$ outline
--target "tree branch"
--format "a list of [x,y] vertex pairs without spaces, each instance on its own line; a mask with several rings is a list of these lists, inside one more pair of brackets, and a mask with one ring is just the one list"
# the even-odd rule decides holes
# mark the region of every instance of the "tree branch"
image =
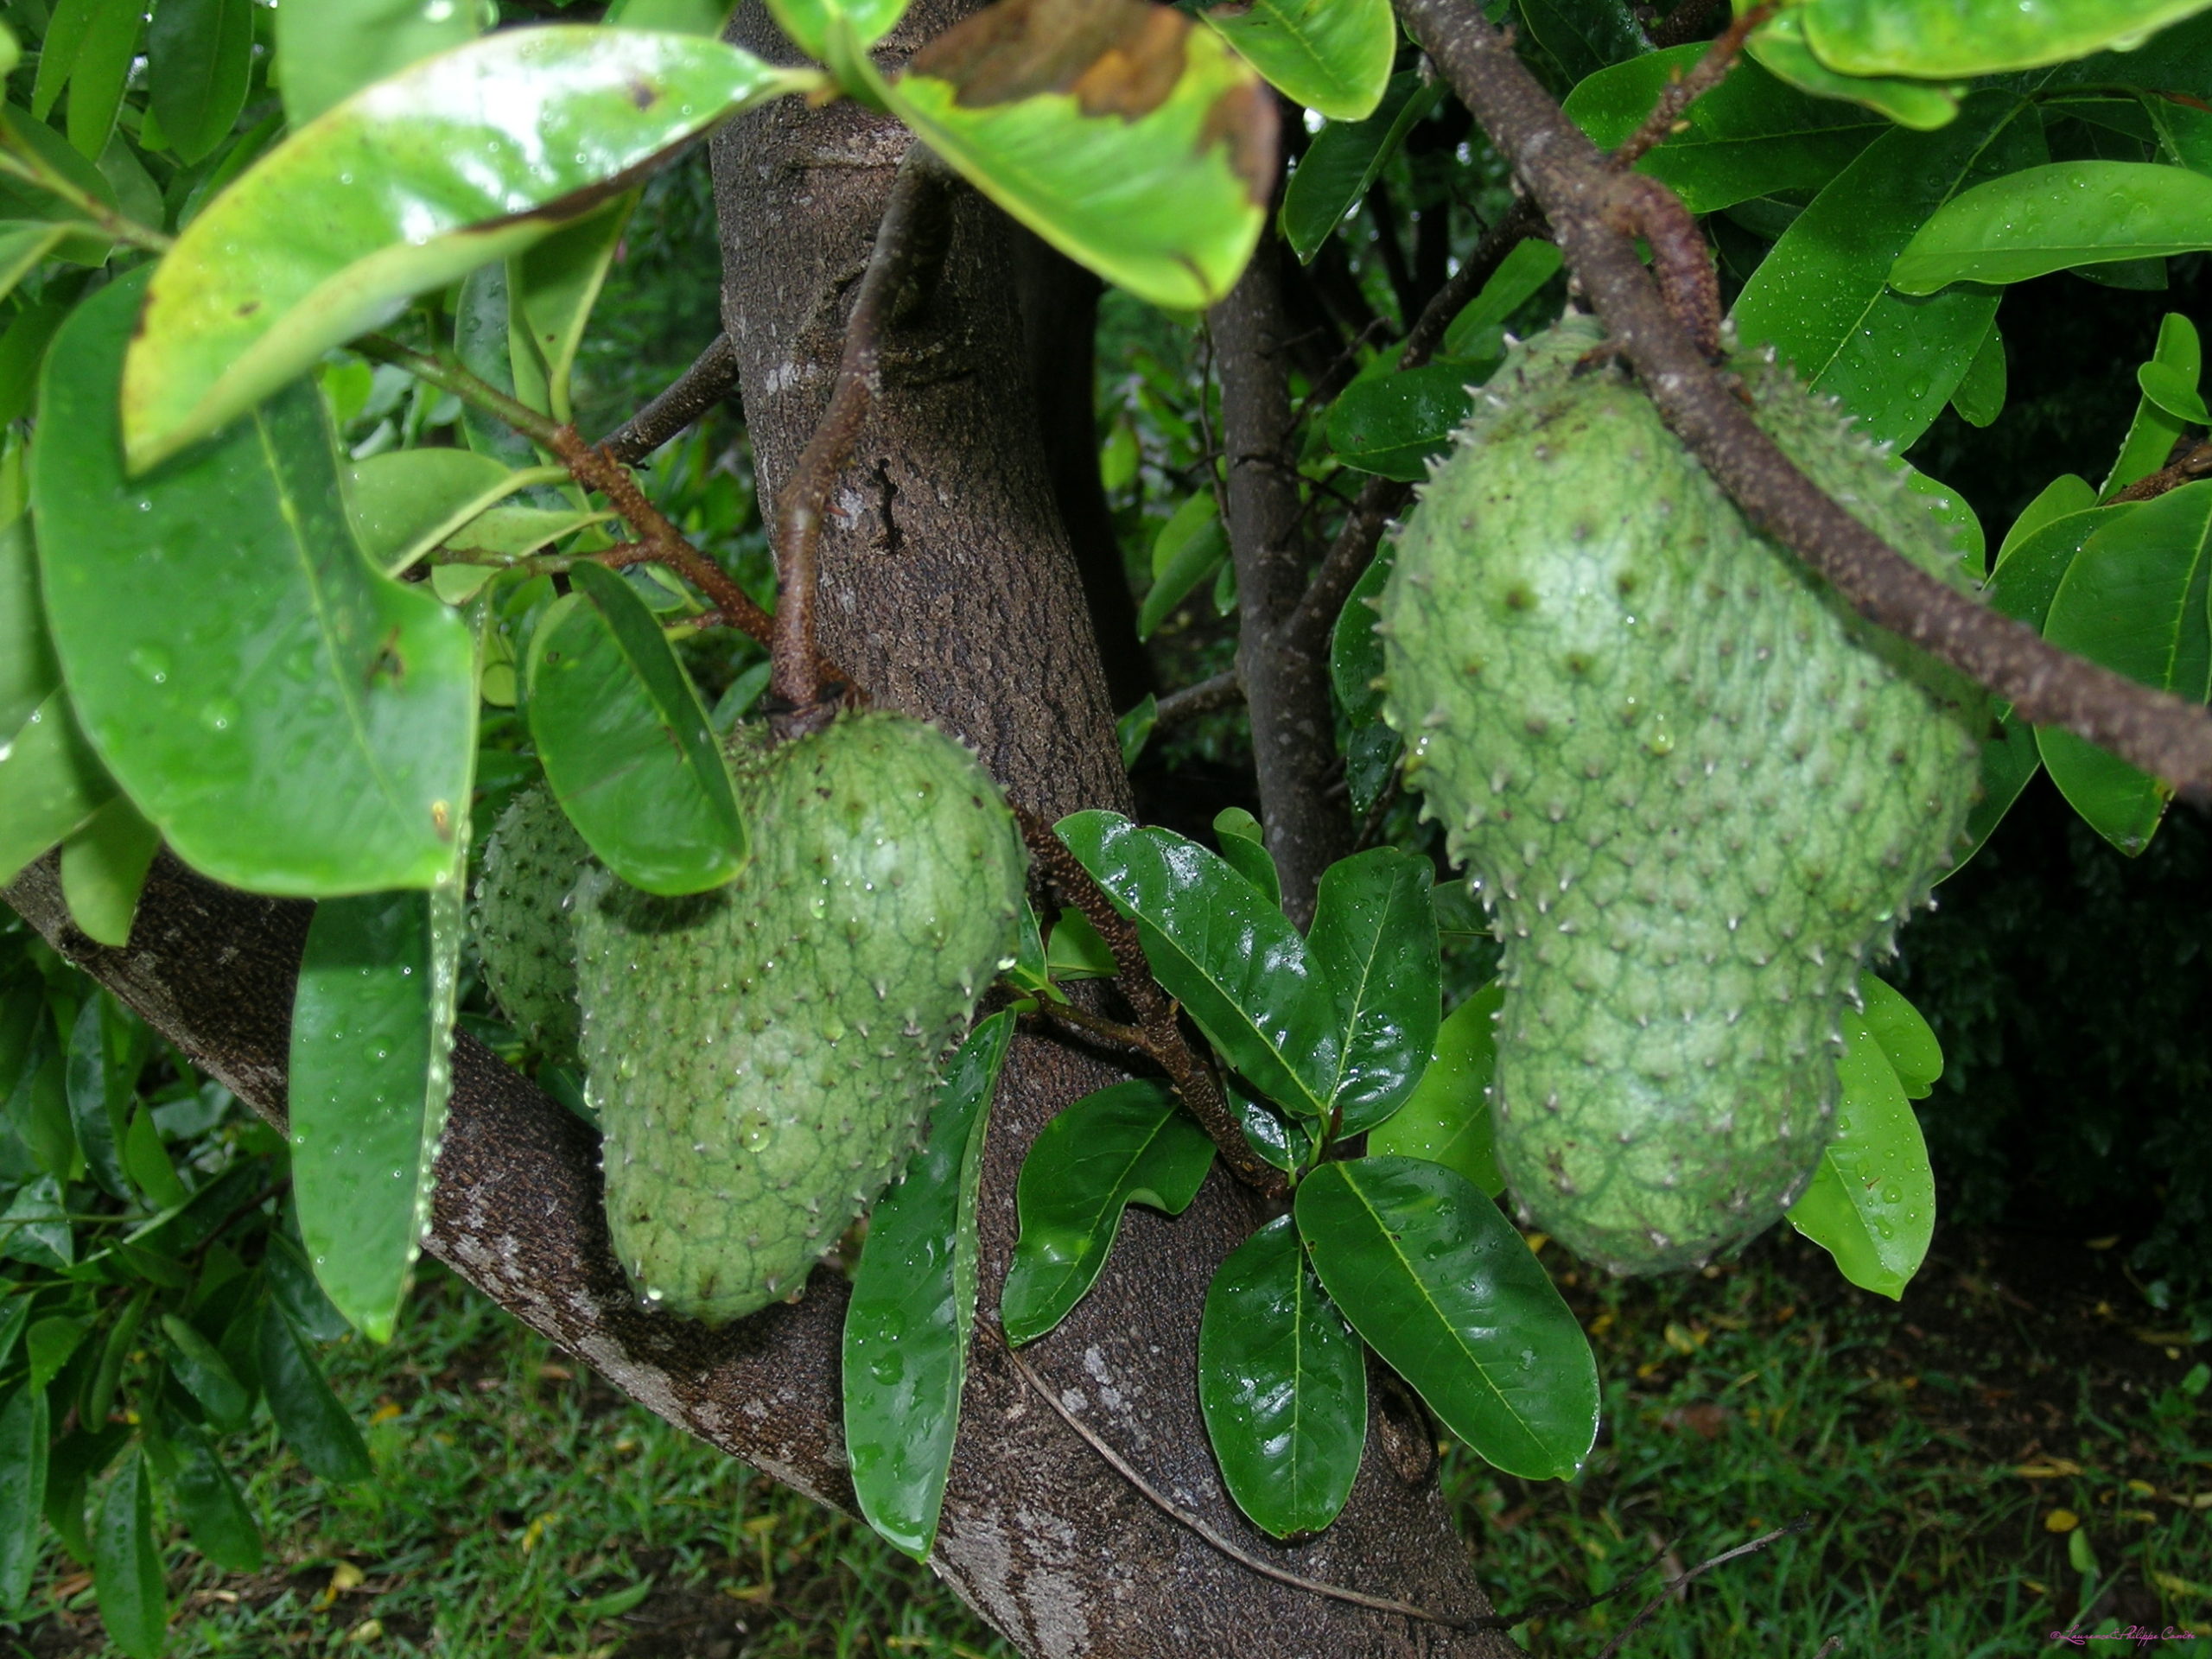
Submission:
[[618,461],[629,465],[643,460],[729,397],[738,387],[738,361],[726,334],[719,334],[677,379],[596,446]]
[[1735,67],[1750,34],[1773,13],[1770,3],[1746,8],[1714,41],[1689,72],[1673,79],[1662,92],[1647,118],[1611,154],[1614,166],[1626,169],[1673,134],[1688,107],[1716,86]]
[[1230,707],[1242,699],[1243,692],[1236,671],[1233,668],[1160,697],[1156,705],[1154,730],[1161,729],[1217,709]]
[[2069,729],[2199,799],[2212,796],[2212,717],[2202,709],[2050,645],[2033,631],[1984,607],[1910,563],[1818,489],[1754,423],[1730,384],[1709,364],[1667,308],[1617,222],[1625,180],[1566,118],[1480,11],[1455,0],[1397,0],[1405,25],[1518,172],[1544,211],[1580,283],[1665,421],[1758,528],[1796,553],[1860,613],[1961,671],[2011,702],[2025,720]]

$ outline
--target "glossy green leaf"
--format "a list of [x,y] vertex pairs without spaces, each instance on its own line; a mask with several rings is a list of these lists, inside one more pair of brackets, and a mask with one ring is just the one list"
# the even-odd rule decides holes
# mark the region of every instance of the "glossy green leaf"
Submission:
[[149,1109],[142,1100],[131,1111],[122,1151],[125,1169],[149,1208],[163,1212],[185,1205],[191,1195],[177,1173]]
[[289,124],[296,131],[360,89],[396,74],[426,58],[466,44],[477,37],[480,11],[465,0],[289,0],[276,17],[276,67]]
[[1335,1080],[1327,1102],[1336,1135],[1362,1133],[1385,1121],[1409,1095],[1429,1061],[1440,1018],[1440,971],[1436,918],[1430,894],[1434,874],[1427,858],[1384,846],[1351,855],[1330,866],[1320,880],[1308,944],[1321,975],[1333,992],[1342,1037]]
[[[1863,109],[1830,99],[1808,96],[1756,64],[1740,62],[1720,84],[1691,104],[1681,118],[1688,130],[1672,134],[1637,163],[1637,168],[1672,188],[1693,213],[1713,212],[1750,199],[1790,190],[1818,190],[1885,129],[1885,124]],[[1597,73],[1573,87],[1562,107],[1599,148],[1611,150],[1637,130],[1671,80],[1694,65],[1708,48],[1702,41],[1643,55]]]
[[1240,807],[1230,807],[1217,814],[1212,825],[1222,858],[1278,907],[1281,899],[1279,873],[1273,859],[1265,848],[1263,830],[1253,814]]
[[1140,639],[1149,639],[1192,592],[1213,576],[1229,557],[1229,545],[1213,491],[1202,489],[1185,501],[1164,524],[1155,538],[1152,554],[1153,582],[1140,607],[1137,630]]
[[731,880],[746,862],[748,845],[723,758],[698,696],[644,601],[620,576],[587,562],[571,571],[577,591],[544,613],[531,639],[528,670],[530,722],[550,785],[595,854],[622,880],[647,892],[671,895],[703,891]]
[[1333,120],[1359,121],[1374,113],[1389,81],[1399,34],[1389,0],[1231,0],[1199,14],[1287,98]]
[[103,0],[58,0],[49,14],[29,94],[29,109],[35,121],[43,124],[67,84],[91,22]]
[[1607,67],[1649,52],[1651,47],[1629,0],[1518,0],[1518,7],[1532,36],[1556,61],[1571,82],[1577,82]]
[[575,362],[589,318],[639,197],[632,190],[562,226],[510,259],[508,289],[511,327],[518,322],[547,388],[546,407],[558,421],[573,420],[572,382]]
[[979,1023],[946,1069],[931,1119],[929,1138],[899,1180],[875,1205],[846,1313],[842,1338],[842,1418],[853,1486],[861,1514],[881,1536],[918,1560],[931,1553],[957,1426],[977,1288],[976,1218],[981,1164],[991,1099],[1014,1032],[1014,1015],[1002,1011]]
[[49,694],[0,748],[0,886],[11,881],[22,869],[89,820],[115,793],[115,785],[84,739],[66,692],[57,689]]
[[280,1433],[308,1469],[325,1480],[343,1484],[365,1479],[372,1471],[367,1452],[359,1431],[323,1378],[299,1334],[276,1306],[269,1304],[260,1310],[256,1351],[260,1382]]
[[215,1428],[226,1433],[243,1427],[251,1408],[252,1395],[237,1378],[218,1349],[187,1320],[174,1313],[164,1313],[160,1323],[168,1344],[167,1356],[172,1372],[200,1406]]
[[344,516],[331,433],[320,393],[304,383],[276,397],[210,444],[137,481],[124,477],[117,428],[116,389],[143,276],[134,272],[82,305],[56,341],[41,391],[41,428],[71,432],[71,442],[39,445],[32,468],[48,620],[86,736],[180,856],[207,874],[247,890],[311,896],[435,883],[450,870],[454,819],[467,800],[474,747],[474,650],[467,627],[431,594],[386,581],[363,561]]
[[1313,1276],[1293,1217],[1281,1215],[1261,1228],[1221,1264],[1208,1288],[1199,1331],[1198,1387],[1208,1434],[1230,1494],[1250,1520],[1275,1538],[1294,1538],[1320,1532],[1340,1513],[1357,1475],[1367,1430],[1364,1351]]
[[44,1389],[27,1379],[14,1389],[0,1409],[0,1610],[23,1608],[41,1552],[41,1526],[47,1481],[49,1437],[48,1407]]
[[1806,0],[1802,8],[1807,39],[1824,63],[1852,74],[1983,75],[2056,63],[2104,48],[2129,46],[2170,23],[2202,10],[2207,0],[2044,0],[2024,9],[2013,0]]
[[2158,163],[2085,160],[2032,166],[1980,185],[1948,202],[1919,228],[1889,273],[1891,284],[1905,294],[1927,295],[1955,283],[2010,283],[2068,269],[2212,248],[2212,176]]
[[25,1337],[29,1382],[35,1390],[43,1391],[82,1344],[89,1328],[83,1320],[63,1315],[52,1315],[37,1319],[29,1325]]
[[[564,25],[509,29],[429,60],[353,97],[268,153],[193,220],[156,270],[125,373],[124,429],[134,472],[208,435],[308,368],[324,351],[391,319],[412,295],[455,281],[480,264],[522,251],[732,112],[810,80],[806,73],[772,69],[733,47],[690,36]],[[358,175],[379,188],[346,184]]]
[[2097,492],[2077,474],[2065,474],[2053,480],[2023,508],[2005,535],[1993,568],[2002,565],[2018,545],[2056,518],[2094,507],[2097,502]]
[[13,292],[20,283],[51,255],[66,258],[71,252],[89,252],[96,249],[104,253],[110,245],[95,226],[78,221],[33,219],[0,221],[0,299]]
[[1953,874],[1973,859],[2040,769],[2041,759],[2033,728],[2009,713],[1999,718],[1984,741],[1980,760],[1980,794],[1971,807],[1950,868]]
[[38,582],[36,554],[29,514],[19,513],[0,528],[0,739],[10,739],[60,683],[60,672],[47,633]]
[[257,1573],[264,1564],[264,1546],[260,1530],[214,1444],[200,1427],[179,1418],[168,1424],[165,1431],[177,1458],[177,1467],[167,1483],[171,1499],[199,1551],[216,1566],[235,1573]]
[[1777,13],[1753,33],[1747,45],[1747,56],[1777,78],[1815,97],[1849,101],[1863,105],[1908,129],[1932,131],[1955,118],[1965,88],[1960,84],[1892,77],[1846,75],[1825,65],[1804,40],[1802,20],[1793,9]]
[[[156,0],[147,37],[148,102],[164,137],[183,162],[194,164],[210,155],[227,138],[245,106],[251,75],[255,9],[251,0]],[[468,8],[455,4],[453,10],[465,14]]]
[[866,49],[889,32],[906,10],[908,0],[768,0],[769,12],[792,42],[817,61],[831,61],[833,52],[841,48],[832,40],[835,24],[843,24],[852,47]]
[[159,831],[123,796],[111,798],[62,843],[60,864],[62,889],[73,924],[94,942],[118,948],[126,944],[138,897],[160,843]]
[[1944,1061],[1939,1041],[1925,1019],[1904,995],[1872,974],[1862,974],[1859,982],[1864,1024],[1880,1048],[1905,1095],[1911,1099],[1926,1098],[1941,1076]]
[[142,1454],[133,1447],[106,1488],[92,1544],[94,1591],[107,1638],[131,1659],[159,1659],[165,1646],[168,1611],[160,1550],[153,1535],[151,1487]]
[[302,1234],[319,1281],[339,1311],[374,1341],[388,1341],[429,1219],[434,1159],[451,1090],[450,1037],[462,926],[458,881],[430,893],[408,891],[327,900],[318,906],[309,928],[295,998],[289,1055],[289,1145]]
[[140,0],[97,0],[70,73],[66,126],[70,145],[86,158],[97,160],[105,149],[114,129],[134,59],[143,35],[144,14]]
[[2007,372],[2003,338],[1993,315],[1986,333],[1951,397],[1952,407],[1970,426],[1988,427],[2002,412],[2007,391]]
[[2187,424],[2212,428],[2212,412],[2209,412],[2196,384],[2196,377],[2176,365],[2154,360],[2139,365],[2136,375],[2142,395],[2165,413]]
[[82,1397],[85,1421],[103,1425],[110,1421],[124,1365],[137,1340],[137,1334],[153,1293],[153,1286],[142,1286],[128,1300],[109,1329],[90,1383]]
[[1408,71],[1391,78],[1374,113],[1357,122],[1332,121],[1313,137],[1287,185],[1280,215],[1281,232],[1301,261],[1310,263],[1347,213],[1361,201],[1413,127],[1435,108],[1447,89],[1440,77],[1425,83],[1416,72]]
[[395,576],[449,537],[481,518],[493,505],[518,491],[556,477],[553,468],[512,471],[495,460],[464,448],[441,448],[394,450],[352,465],[346,499],[349,518],[365,556],[378,570]]
[[1439,360],[1415,368],[1368,375],[1352,382],[1331,406],[1325,428],[1330,446],[1346,466],[1402,481],[1417,482],[1426,479],[1431,460],[1448,448],[1453,432],[1465,422],[1472,403],[1472,388],[1484,383],[1497,365],[1495,359],[1480,362]]
[[1452,1170],[1413,1158],[1371,1157],[1321,1164],[1297,1188],[1296,1217],[1323,1285],[1362,1337],[1417,1391],[1444,1424],[1493,1465],[1525,1478],[1565,1478],[1576,1472],[1595,1441],[1599,1402],[1594,1358],[1580,1328],[1532,1252],[1491,1200]]
[[1312,1159],[1315,1143],[1305,1122],[1279,1112],[1246,1088],[1233,1072],[1222,1078],[1225,1104],[1253,1150],[1270,1165],[1287,1172],[1300,1168]]
[[928,41],[894,83],[877,87],[887,106],[982,192],[1064,253],[1143,300],[1174,308],[1199,309],[1226,295],[1256,245],[1274,181],[1275,114],[1271,93],[1217,36],[1173,10],[1140,0],[1093,0],[1084,7],[1048,7],[1021,0],[998,0]]
[[0,338],[0,418],[11,423],[30,410],[36,396],[39,375],[53,338],[70,315],[70,308],[55,302],[41,302],[19,311]]
[[1149,965],[1164,988],[1181,1003],[1231,1065],[1274,1100],[1303,1116],[1324,1115],[1338,1077],[1341,1047],[1332,991],[1294,925],[1247,880],[1209,850],[1162,829],[1140,827],[1116,814],[1094,810],[1063,818],[1055,830],[1122,913],[1135,922]]
[[[38,164],[109,208],[119,208],[116,189],[89,157],[80,154],[42,120],[28,118],[19,107],[10,106],[0,111],[0,120],[7,128],[10,147],[34,156]],[[10,217],[78,219],[82,209],[11,174],[0,177],[0,200],[9,201]]]
[[1118,970],[1109,948],[1085,916],[1072,909],[1059,912],[1047,941],[1047,967],[1055,980],[1113,977]]
[[[6,1241],[0,1253],[39,1266],[66,1271],[76,1259],[73,1235],[60,1179],[50,1173],[19,1188],[0,1217],[0,1238]],[[58,1055],[49,1059],[33,1081],[48,1105],[48,1116],[52,1118],[51,1105],[59,1103],[60,1060]],[[66,1128],[66,1116],[59,1120]]]
[[[507,262],[500,259],[476,269],[461,283],[454,303],[454,353],[462,366],[495,389],[528,402],[531,387],[518,386],[514,359],[523,356],[527,365],[529,353],[517,351],[516,329],[511,325]],[[468,448],[518,470],[537,465],[543,458],[531,441],[497,417],[464,403],[461,424]],[[557,503],[550,491],[530,504],[551,508]]]
[[2212,173],[2212,111],[2171,98],[2153,97],[2145,100],[2165,156],[2177,164],[2200,173]]
[[130,1096],[130,1082],[119,1076],[109,1053],[106,1015],[101,995],[93,995],[79,1006],[67,1046],[65,1077],[71,1124],[89,1175],[111,1196],[128,1199],[131,1189],[122,1158],[124,1109]]
[[1505,1187],[1495,1160],[1493,1122],[1488,1092],[1496,1065],[1496,1018],[1503,1000],[1503,986],[1494,980],[1478,990],[1438,1027],[1432,1058],[1402,1108],[1369,1134],[1369,1154],[1424,1159],[1454,1171],[1485,1194],[1495,1198]]
[[1213,1145],[1160,1084],[1133,1080],[1086,1095],[1058,1115],[1033,1141],[1024,1160],[1015,1196],[1020,1230],[1001,1294],[1001,1319],[1008,1338],[1017,1344],[1034,1340],[1054,1328],[1083,1298],[1103,1268],[1128,1205],[1137,1202],[1174,1216],[1191,1204],[1213,1160]]
[[[2212,481],[2186,485],[2143,504],[2090,535],[2057,586],[2044,627],[2045,639],[2142,682],[2201,703],[2212,690]],[[2172,794],[2168,785],[2061,728],[2038,728],[2037,740],[2045,769],[2077,812],[2123,853],[2136,855],[2146,848]]]
[[[331,1301],[317,1279],[295,1230],[270,1234],[262,1266],[276,1305],[299,1333],[312,1342],[334,1342],[349,1335],[353,1326]],[[296,1228],[296,1205],[287,1216]]]
[[1794,221],[1752,275],[1732,308],[1740,339],[1746,346],[1772,345],[1813,391],[1839,397],[1871,440],[1908,444],[1939,415],[1973,360],[1994,315],[1997,296],[1964,289],[1930,299],[1911,299],[1890,292],[1886,285],[1898,253],[1930,212],[1975,179],[2042,157],[2038,118],[2008,92],[1984,92],[1970,99],[1955,122],[1935,133],[1894,130],[1871,143]]
[[2134,509],[2134,503],[2063,512],[2044,520],[2019,540],[2009,536],[1985,593],[1990,607],[2041,632],[2053,596],[2086,542],[2100,530],[2123,518]]
[[1491,359],[1503,355],[1503,327],[1560,270],[1564,258],[1555,244],[1534,238],[1521,242],[1506,256],[1477,296],[1464,307],[1446,329],[1440,355],[1446,359]]
[[493,506],[449,533],[442,539],[453,548],[519,558],[589,525],[607,522],[617,516],[609,512],[571,507]]
[[1395,547],[1387,540],[1352,587],[1332,632],[1331,675],[1337,698],[1355,728],[1364,728],[1380,720],[1383,693],[1380,684],[1384,671],[1382,641],[1376,633],[1377,602],[1392,566]]
[[1830,1253],[1846,1278],[1860,1287],[1897,1300],[1923,1260],[1932,1236],[1936,1198],[1933,1175],[1918,1120],[1879,1044],[1861,1019],[1845,1015],[1846,1051],[1837,1062],[1841,1090],[1834,1133],[1808,1189],[1787,1214],[1796,1230]]
[[[2186,424],[2147,396],[2141,398],[2112,469],[2098,493],[2107,499],[2132,483],[2163,467]],[[2152,362],[2182,377],[2194,389],[2202,373],[2202,346],[2196,326],[2180,313],[2169,313],[2163,318]]]

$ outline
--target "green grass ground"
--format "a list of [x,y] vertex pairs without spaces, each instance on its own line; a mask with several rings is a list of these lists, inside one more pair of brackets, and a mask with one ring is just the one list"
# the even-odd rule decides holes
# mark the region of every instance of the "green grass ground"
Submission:
[[[1676,1571],[1804,1514],[1808,1530],[1713,1571],[1630,1639],[1625,1659],[1754,1653],[1809,1659],[1833,1637],[1846,1654],[1998,1655],[2044,1649],[2055,1629],[2212,1627],[2212,1392],[2183,1332],[2147,1326],[2112,1255],[2067,1243],[1946,1238],[1900,1308],[1849,1290],[1809,1246],[1770,1239],[1742,1264],[1664,1283],[1567,1287],[1594,1333],[1607,1389],[1607,1426],[1589,1469],[1570,1486],[1519,1482],[1454,1453],[1445,1463],[1484,1580],[1508,1609],[1588,1597],[1656,1560]],[[932,1578],[866,1534],[684,1439],[442,1274],[430,1276],[390,1350],[345,1344],[333,1354],[334,1383],[369,1427],[377,1476],[355,1490],[327,1490],[264,1440],[235,1450],[260,1466],[250,1492],[272,1544],[264,1573],[224,1576],[180,1550],[172,1560],[176,1655],[438,1655],[446,1659],[796,1659],[800,1656],[999,1656],[1008,1652]],[[15,1650],[45,1659],[105,1654],[85,1575],[57,1552]],[[1656,1574],[1604,1606],[1528,1619],[1518,1633],[1534,1654],[1594,1656],[1656,1587]]]

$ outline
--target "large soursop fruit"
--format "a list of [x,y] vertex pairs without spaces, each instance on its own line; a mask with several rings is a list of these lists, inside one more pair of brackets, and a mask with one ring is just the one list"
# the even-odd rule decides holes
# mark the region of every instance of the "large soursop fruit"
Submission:
[[[1754,531],[1618,365],[1586,361],[1602,337],[1590,320],[1574,317],[1515,350],[1404,529],[1382,607],[1389,720],[1408,741],[1406,768],[1490,909],[1506,952],[1493,1109],[1499,1164],[1524,1212],[1579,1253],[1625,1273],[1694,1264],[1771,1224],[1804,1189],[1832,1129],[1841,1013],[1864,963],[1947,867],[1976,785],[1982,697],[1962,679],[1861,621],[1792,556]],[[1780,369],[1738,361],[1762,427],[1827,491],[1923,569],[1956,580],[1960,562],[1947,533],[1885,460]]]
[[942,1056],[964,1029],[978,997],[1014,950],[1026,859],[1003,798],[972,754],[932,727],[896,714],[843,715],[821,733],[733,759],[740,802],[751,828],[754,857],[733,884],[690,899],[654,899],[596,869],[580,885],[575,909],[588,1096],[602,1122],[607,1216],[617,1258],[645,1301],[715,1324],[741,1317],[798,1288],[811,1264],[900,1170],[919,1139]]
[[557,1063],[575,1058],[580,1032],[572,931],[567,902],[592,854],[550,791],[540,785],[519,792],[501,816],[488,839],[477,892],[474,925],[477,945],[491,993],[514,1025]]

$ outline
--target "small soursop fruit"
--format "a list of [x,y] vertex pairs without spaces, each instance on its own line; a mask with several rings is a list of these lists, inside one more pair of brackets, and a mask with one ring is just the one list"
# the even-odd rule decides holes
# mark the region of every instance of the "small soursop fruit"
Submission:
[[557,1063],[575,1058],[580,1031],[572,931],[567,900],[593,855],[548,789],[537,785],[518,793],[501,816],[488,839],[476,896],[474,933],[491,993],[515,1026]]
[[607,1214],[616,1255],[645,1300],[716,1325],[749,1313],[800,1286],[810,1265],[902,1168],[920,1136],[942,1057],[1014,949],[1027,859],[1000,791],[969,751],[931,726],[894,713],[843,715],[817,734],[734,756],[733,769],[755,853],[730,885],[690,899],[655,899],[594,869],[578,888],[575,909],[587,1092],[602,1125]]
[[[1625,1273],[1691,1265],[1768,1227],[1803,1191],[1832,1129],[1840,1020],[1865,962],[1946,868],[1976,785],[1984,699],[1966,680],[1863,622],[1795,558],[1754,531],[1620,368],[1586,361],[1603,337],[1593,321],[1573,316],[1521,347],[1484,394],[1405,528],[1382,605],[1389,720],[1408,742],[1406,768],[1490,909],[1506,951],[1493,1108],[1499,1164],[1525,1213],[1577,1252]],[[1761,425],[1827,492],[1925,570],[1958,579],[1956,549],[1891,464],[1782,370],[1739,360]]]

